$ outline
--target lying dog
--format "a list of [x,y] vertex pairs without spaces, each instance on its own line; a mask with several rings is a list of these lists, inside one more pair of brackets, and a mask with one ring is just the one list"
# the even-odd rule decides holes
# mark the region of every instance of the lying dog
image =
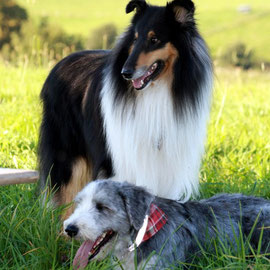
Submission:
[[75,256],[74,262],[75,268],[84,268],[90,259],[103,259],[111,251],[123,265],[124,269],[134,269],[134,259],[135,253],[139,269],[147,263],[146,269],[164,269],[171,264],[177,265],[181,262],[188,262],[191,256],[200,251],[199,246],[205,247],[211,245],[211,240],[218,239],[225,244],[230,244],[236,247],[236,240],[240,234],[240,228],[245,237],[250,236],[250,245],[256,249],[262,233],[261,252],[269,252],[270,229],[270,202],[264,199],[236,194],[221,194],[205,200],[182,203],[158,197],[149,193],[144,189],[128,183],[122,183],[109,180],[98,180],[87,185],[76,197],[77,206],[74,212],[64,223],[64,230],[69,236],[85,240]]

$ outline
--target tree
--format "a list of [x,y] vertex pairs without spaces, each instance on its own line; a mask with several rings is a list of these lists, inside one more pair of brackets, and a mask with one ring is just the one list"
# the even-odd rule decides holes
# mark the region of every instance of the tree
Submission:
[[111,24],[106,24],[100,27],[99,27],[93,31],[87,43],[87,47],[90,49],[111,49],[113,46],[116,39],[117,33],[117,29],[115,25]]
[[28,15],[26,10],[18,5],[14,0],[1,0],[0,3],[0,50],[3,46],[3,45],[10,42],[12,33],[19,33],[23,23],[28,20]]

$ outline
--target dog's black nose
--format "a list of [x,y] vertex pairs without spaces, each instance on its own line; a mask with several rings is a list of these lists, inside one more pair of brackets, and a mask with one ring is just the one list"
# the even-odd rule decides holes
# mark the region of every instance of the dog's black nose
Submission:
[[69,235],[67,236],[73,237],[77,235],[79,230],[77,226],[70,224],[72,225],[68,225],[65,230],[65,232]]
[[123,68],[121,72],[121,73],[123,77],[123,78],[128,80],[131,79],[134,71],[131,69]]

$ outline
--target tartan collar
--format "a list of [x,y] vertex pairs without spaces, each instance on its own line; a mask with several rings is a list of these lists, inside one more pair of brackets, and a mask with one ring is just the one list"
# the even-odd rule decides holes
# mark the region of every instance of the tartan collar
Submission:
[[166,215],[163,210],[153,203],[151,203],[149,213],[149,215],[146,215],[142,226],[140,230],[139,230],[135,240],[135,243],[129,247],[129,250],[132,251],[142,243],[148,240],[152,237],[166,224],[168,219]]
[[152,237],[165,225],[167,221],[167,217],[163,210],[161,209],[156,205],[152,203],[150,206],[150,211],[149,213],[148,222],[145,233],[143,237],[142,242],[146,241]]

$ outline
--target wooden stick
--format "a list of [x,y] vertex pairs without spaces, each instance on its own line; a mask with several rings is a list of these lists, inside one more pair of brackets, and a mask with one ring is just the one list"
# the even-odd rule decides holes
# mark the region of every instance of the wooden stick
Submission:
[[36,171],[30,170],[12,169],[4,168],[0,168],[0,185],[8,185],[19,184],[30,183],[34,183],[38,180],[39,176],[39,173]]

